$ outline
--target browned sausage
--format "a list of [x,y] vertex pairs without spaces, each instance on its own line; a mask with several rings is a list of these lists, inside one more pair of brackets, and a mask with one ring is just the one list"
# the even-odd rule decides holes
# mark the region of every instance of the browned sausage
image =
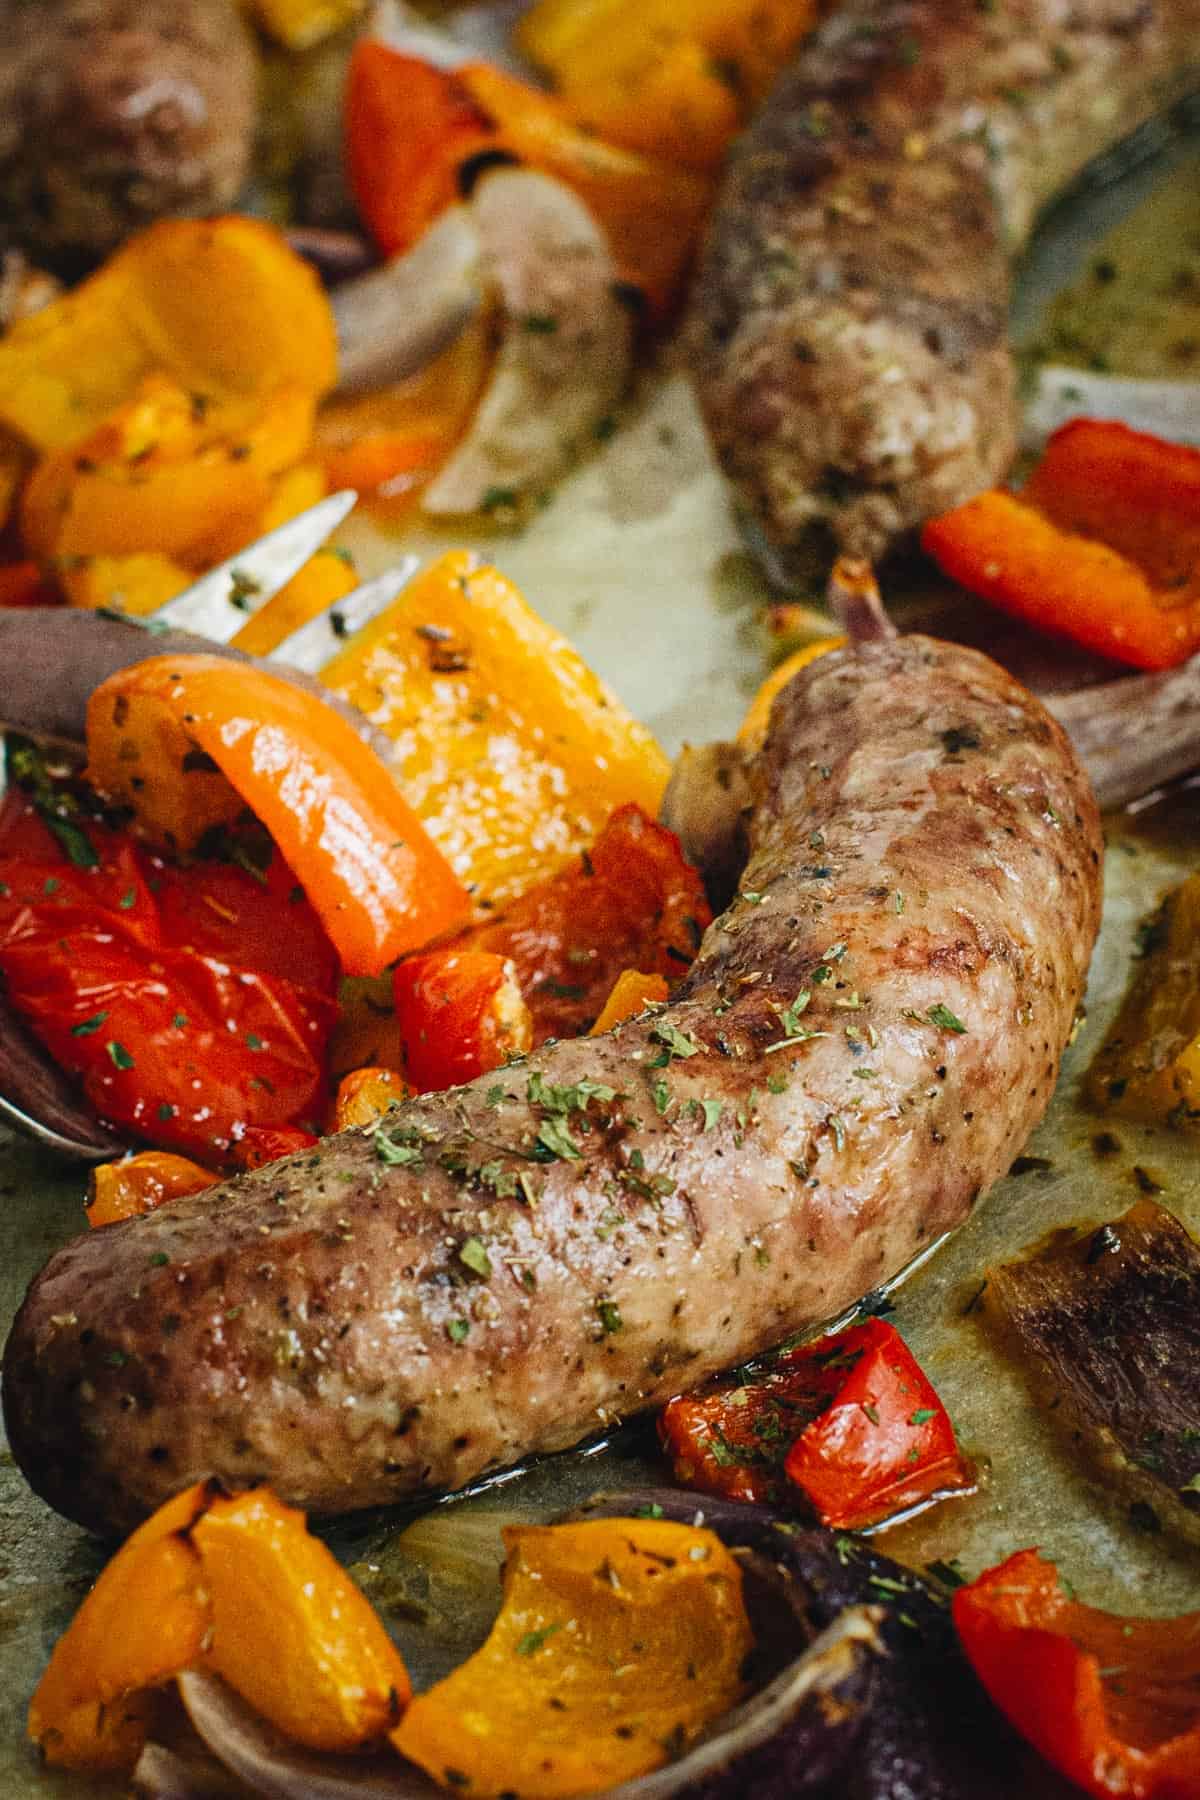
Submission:
[[255,127],[257,73],[252,41],[233,0],[16,0],[0,0],[0,228],[7,239],[54,260],[94,260],[158,217],[217,212],[231,205],[247,175]]
[[68,1245],[35,1281],[7,1344],[3,1393],[12,1449],[34,1486],[59,1509],[95,1528],[124,1528],[193,1477],[266,1478],[293,1503],[331,1513],[461,1482],[530,1452],[556,1449],[838,1312],[956,1225],[1008,1164],[1047,1104],[1083,986],[1098,919],[1101,844],[1094,800],[1066,739],[1035,700],[980,654],[918,636],[831,653],[800,674],[777,702],[767,745],[755,768],[749,859],[738,896],[710,930],[678,999],[602,1038],[551,1044],[524,1063],[400,1109],[382,1134],[344,1132],[311,1151]]
[[1016,449],[1016,390],[1007,330],[1010,261],[1041,209],[1095,157],[1200,78],[1200,0],[842,0],[778,85],[735,151],[697,276],[692,336],[698,390],[716,447],[774,567],[784,575],[824,575],[834,548],[875,559],[912,528],[998,480]]

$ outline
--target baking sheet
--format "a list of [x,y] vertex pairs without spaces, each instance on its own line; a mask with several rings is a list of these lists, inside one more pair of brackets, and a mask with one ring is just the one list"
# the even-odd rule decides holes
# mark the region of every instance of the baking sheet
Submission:
[[[1134,1611],[1176,1611],[1200,1606],[1200,1560],[1160,1535],[1133,1528],[1124,1504],[1092,1483],[1036,1409],[1018,1371],[990,1343],[985,1305],[970,1306],[986,1268],[1058,1224],[1112,1217],[1136,1199],[1135,1165],[1153,1171],[1168,1206],[1200,1235],[1200,1159],[1193,1138],[1118,1123],[1119,1154],[1100,1161],[1091,1142],[1104,1123],[1078,1105],[1079,1079],[1125,987],[1136,926],[1164,889],[1200,864],[1200,805],[1185,796],[1149,837],[1120,821],[1110,828],[1104,929],[1090,980],[1087,1026],[1068,1056],[1052,1109],[1028,1148],[1052,1166],[1001,1181],[958,1235],[898,1294],[896,1319],[947,1403],[965,1446],[980,1459],[985,1479],[978,1498],[944,1506],[885,1538],[887,1549],[918,1562],[957,1558],[970,1574],[1018,1547],[1036,1543],[1061,1563],[1084,1599]],[[760,616],[767,593],[739,538],[684,380],[668,367],[650,378],[605,452],[563,484],[522,534],[480,544],[657,732],[668,749],[732,732],[765,668]],[[484,1635],[498,1594],[499,1526],[511,1518],[547,1517],[594,1490],[646,1474],[647,1434],[635,1428],[609,1446],[558,1459],[424,1516],[373,1513],[338,1523],[326,1534],[389,1621],[421,1687],[465,1655]],[[52,1643],[100,1567],[104,1553],[86,1534],[58,1519],[29,1493],[6,1450],[0,1450],[0,1792],[14,1800],[124,1792],[122,1783],[85,1782],[38,1768],[23,1738],[24,1707]],[[1199,137],[1159,135],[1147,145],[1155,154],[1057,213],[1034,246],[1017,296],[1016,323],[1023,341],[1035,341],[1051,294],[1083,269],[1101,237],[1148,198],[1150,226],[1165,212],[1154,193],[1190,191],[1193,248],[1200,248]],[[83,1223],[80,1173],[54,1166],[42,1151],[0,1135],[0,1330],[5,1330],[30,1275]],[[367,574],[384,567],[399,546],[364,519],[345,532]],[[419,531],[405,533],[404,546],[428,554],[461,540]],[[1154,311],[1138,341],[1164,334],[1161,311]]]

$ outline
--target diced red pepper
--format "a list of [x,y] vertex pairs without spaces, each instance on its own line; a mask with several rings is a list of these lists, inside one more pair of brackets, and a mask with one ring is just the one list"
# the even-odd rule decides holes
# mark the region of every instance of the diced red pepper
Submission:
[[45,577],[38,562],[25,561],[0,566],[0,607],[28,607],[60,604],[62,596]]
[[326,1044],[333,1025],[337,960],[319,922],[277,853],[259,879],[232,865],[203,863],[186,870],[170,868],[128,838],[91,821],[68,821],[70,855],[22,796],[14,795],[0,820],[0,966],[11,1002],[61,1066],[77,1077],[99,1115],[146,1138],[217,1163],[249,1128],[288,1126],[319,1114],[323,1104]]
[[299,1127],[264,1127],[248,1126],[231,1146],[227,1160],[236,1168],[243,1171],[255,1170],[283,1158],[314,1146],[319,1140],[315,1133]]
[[455,940],[452,947],[485,950],[510,959],[532,1016],[534,1047],[551,1037],[576,1036],[586,1032],[601,1012],[618,976],[628,968],[676,982],[689,968],[711,916],[699,874],[685,861],[677,838],[631,803],[616,809],[588,852],[514,902],[498,920],[472,928]]
[[925,526],[922,543],[943,569],[964,586],[1037,629],[1069,638],[1097,653],[1143,669],[1165,669],[1184,661],[1200,647],[1200,451],[1130,430],[1122,424],[1079,419],[1053,434],[1043,458],[1020,497],[998,489],[982,494]]
[[871,1319],[846,1331],[781,1354],[762,1378],[671,1401],[659,1426],[678,1479],[731,1498],[778,1503],[799,1488],[822,1523],[844,1529],[859,1529],[939,1495],[974,1487],[973,1471],[958,1449],[950,1421],[936,1393],[899,1333],[883,1320]]
[[457,173],[462,162],[494,141],[495,133],[458,79],[420,59],[402,54],[371,38],[361,39],[351,59],[345,98],[346,158],[349,181],[362,218],[385,256],[396,256],[413,245],[435,218],[458,198]]
[[953,1618],[966,1653],[993,1701],[1045,1759],[1097,1800],[1196,1800],[1200,1793],[1200,1611],[1173,1618],[1126,1618],[1077,1603],[1051,1563],[1026,1548],[954,1593]]
[[432,951],[402,960],[394,974],[395,1005],[408,1078],[419,1091],[437,1091],[468,1081],[531,1048],[532,1022],[512,963],[497,953],[463,948]]

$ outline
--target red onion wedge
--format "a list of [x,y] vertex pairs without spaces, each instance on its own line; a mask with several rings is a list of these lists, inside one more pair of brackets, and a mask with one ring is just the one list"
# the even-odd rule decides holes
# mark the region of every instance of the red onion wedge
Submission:
[[178,1677],[178,1688],[193,1726],[214,1756],[254,1792],[273,1800],[432,1800],[445,1793],[422,1772],[393,1754],[357,1757],[324,1755],[299,1748],[281,1735],[217,1677],[192,1671]]

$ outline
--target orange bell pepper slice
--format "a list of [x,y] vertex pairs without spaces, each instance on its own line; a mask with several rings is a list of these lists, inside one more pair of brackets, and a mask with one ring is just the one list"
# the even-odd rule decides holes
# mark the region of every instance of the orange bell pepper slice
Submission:
[[349,182],[361,216],[384,254],[390,258],[410,248],[439,214],[458,198],[457,175],[460,164],[495,138],[489,124],[455,76],[367,37],[359,41],[351,58],[345,97],[345,149]]
[[395,1106],[412,1096],[413,1089],[395,1069],[379,1066],[363,1066],[347,1073],[339,1083],[333,1110],[331,1130],[336,1131],[365,1127],[373,1124]]
[[144,1744],[158,1689],[189,1667],[214,1669],[284,1736],[317,1751],[351,1751],[382,1738],[397,1722],[412,1691],[405,1666],[373,1608],[322,1543],[309,1535],[304,1514],[285,1506],[265,1487],[229,1497],[215,1481],[185,1489],[153,1514],[112,1558],[54,1650],[30,1703],[27,1731],[48,1762],[75,1768],[112,1771],[131,1768]]
[[883,1320],[874,1320],[777,1356],[761,1378],[673,1400],[663,1411],[659,1430],[678,1479],[703,1490],[743,1501],[783,1504],[800,1489],[824,1525],[856,1530],[943,1494],[974,1488],[974,1472],[959,1452],[950,1421],[936,1393],[899,1333]]
[[145,1740],[155,1688],[199,1659],[208,1625],[207,1612],[198,1588],[198,1562],[187,1535],[210,1498],[206,1484],[198,1484],[176,1496],[137,1529],[103,1571],[55,1648],[31,1700],[26,1730],[47,1762],[72,1768],[113,1771],[133,1766]]
[[437,950],[400,961],[394,976],[394,998],[408,1076],[419,1091],[436,1091],[459,1085],[531,1049],[533,1024],[512,962],[500,954],[468,948]]
[[966,1654],[993,1701],[1049,1763],[1096,1800],[1193,1800],[1200,1791],[1200,1611],[1172,1618],[1125,1618],[1074,1601],[1053,1564],[1026,1548],[954,1593],[953,1618]]
[[89,1178],[88,1223],[94,1229],[150,1211],[175,1198],[202,1191],[213,1185],[218,1178],[191,1159],[170,1152],[150,1150],[121,1161],[102,1164],[93,1169]]
[[965,587],[1037,629],[1072,640],[1106,657],[1150,671],[1174,667],[1200,649],[1200,451],[1130,430],[1122,424],[1081,420],[1069,423],[1052,436],[1043,459],[1020,497],[1001,490],[987,492],[925,526],[922,544],[945,571]]
[[627,968],[618,976],[599,1015],[591,1028],[591,1035],[598,1035],[635,1016],[651,1005],[663,1003],[670,997],[668,983],[662,975]]
[[[468,895],[401,795],[386,767],[344,718],[315,695],[264,671],[214,656],[156,657],[117,672],[96,690],[88,704],[87,739],[91,776],[98,790],[131,806],[143,826],[162,822],[155,810],[165,795],[178,826],[177,841],[195,842],[187,830],[187,781],[211,780],[214,767],[268,831],[317,912],[348,974],[377,974],[391,961],[459,923],[470,909]],[[129,777],[139,765],[155,770],[153,783]]]
[[488,63],[469,63],[458,70],[457,79],[495,127],[497,147],[564,182],[580,196],[606,232],[625,279],[643,293],[655,313],[667,310],[677,293],[713,198],[713,181],[698,172],[606,143],[576,124],[569,106]]

